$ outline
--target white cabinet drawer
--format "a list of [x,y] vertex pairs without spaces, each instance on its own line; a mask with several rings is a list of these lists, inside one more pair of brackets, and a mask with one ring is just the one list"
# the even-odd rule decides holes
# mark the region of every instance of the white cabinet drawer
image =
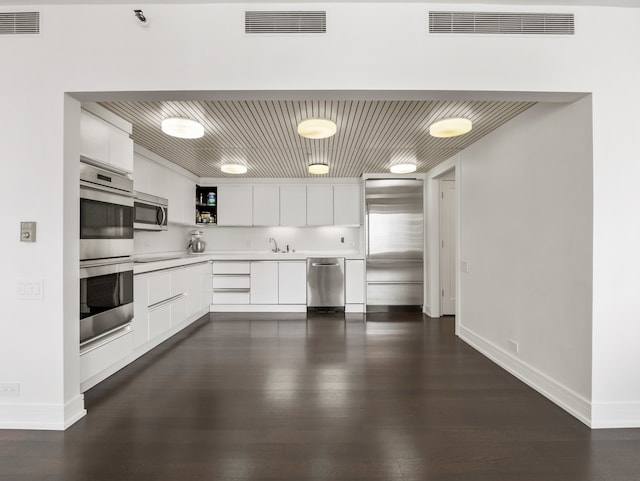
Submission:
[[172,297],[171,292],[171,273],[168,271],[162,271],[149,276],[149,289],[148,306],[151,306],[157,303]]
[[235,291],[215,290],[214,288],[213,295],[213,304],[250,304],[250,293],[248,289],[245,291]]
[[187,310],[188,306],[187,297],[183,295],[183,297],[178,298],[171,303],[171,327],[175,327],[185,321],[187,317]]
[[180,269],[170,270],[171,282],[171,297],[188,292],[187,291],[187,283],[186,268],[178,268]]
[[171,302],[149,311],[148,319],[149,325],[149,339],[152,339],[161,334],[169,330],[171,326]]
[[213,288],[250,288],[250,279],[249,275],[214,275],[213,278]]
[[122,359],[123,359],[133,351],[133,332],[130,331],[125,334],[112,340],[100,346],[80,354],[80,381],[83,382],[98,374]]
[[250,262],[213,262],[212,266],[212,270],[213,274],[250,274]]

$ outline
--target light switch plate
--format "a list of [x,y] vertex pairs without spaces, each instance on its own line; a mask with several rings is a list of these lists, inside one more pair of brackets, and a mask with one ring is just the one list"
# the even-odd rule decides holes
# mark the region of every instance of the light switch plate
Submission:
[[21,222],[20,229],[20,242],[36,242],[36,222]]
[[24,280],[18,280],[17,299],[22,300],[42,300],[44,297],[44,280],[40,279],[28,279]]

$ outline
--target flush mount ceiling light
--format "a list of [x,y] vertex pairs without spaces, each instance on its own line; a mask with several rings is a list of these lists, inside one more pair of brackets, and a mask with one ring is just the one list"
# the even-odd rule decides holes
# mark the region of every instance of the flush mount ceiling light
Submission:
[[311,163],[313,164],[309,164],[308,169],[309,173],[315,175],[321,175],[326,174],[329,172],[329,168],[328,164],[324,163]]
[[391,173],[398,174],[402,174],[411,173],[416,171],[417,167],[415,164],[395,164],[397,165],[392,165],[390,168]]
[[185,118],[167,118],[162,121],[162,131],[167,134],[175,137],[187,139],[193,139],[202,137],[204,134],[204,127],[199,122]]
[[314,119],[302,120],[298,125],[298,133],[303,137],[313,139],[321,139],[333,136],[337,131],[337,126],[333,121],[326,119]]
[[247,168],[245,165],[237,164],[223,164],[221,167],[221,171],[225,173],[232,174],[243,174],[247,172]]
[[472,121],[466,118],[448,118],[436,122],[430,125],[429,132],[431,136],[443,138],[459,136],[468,133],[472,128]]

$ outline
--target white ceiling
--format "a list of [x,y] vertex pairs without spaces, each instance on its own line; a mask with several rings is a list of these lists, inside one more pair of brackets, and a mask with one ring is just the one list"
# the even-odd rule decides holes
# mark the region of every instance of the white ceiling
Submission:
[[[543,6],[547,5],[568,6],[595,6],[640,8],[640,0],[442,0],[430,2],[414,2],[403,0],[350,0],[350,3],[417,3],[447,5],[466,4]],[[343,0],[276,0],[247,0],[240,2],[229,0],[190,0],[186,2],[180,2],[180,0],[137,0],[134,5],[149,4],[177,4],[181,3],[202,4],[228,3],[285,4],[310,4],[347,3]],[[92,5],[108,5],[131,4],[131,0],[0,0],[0,5]]]

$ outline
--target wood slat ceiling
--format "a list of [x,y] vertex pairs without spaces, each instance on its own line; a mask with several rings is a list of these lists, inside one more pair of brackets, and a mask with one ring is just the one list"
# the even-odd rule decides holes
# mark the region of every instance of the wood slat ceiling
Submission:
[[[454,155],[532,106],[533,102],[481,101],[422,101],[306,100],[300,101],[234,100],[220,101],[104,102],[103,106],[132,123],[134,142],[202,177],[229,177],[220,171],[222,163],[239,163],[248,166],[247,174],[233,177],[270,178],[296,178],[315,177],[307,173],[307,164],[311,162],[329,163],[329,177],[357,177],[364,173],[388,173],[391,164],[415,159],[418,173],[423,173]],[[205,126],[205,136],[199,139],[177,139],[164,134],[160,128],[162,119],[175,116],[196,119]],[[472,120],[474,127],[470,134],[446,139],[430,137],[427,129],[432,122],[448,117],[466,117]],[[332,119],[338,126],[338,133],[329,139],[311,140],[297,135],[297,122],[311,117]]]

